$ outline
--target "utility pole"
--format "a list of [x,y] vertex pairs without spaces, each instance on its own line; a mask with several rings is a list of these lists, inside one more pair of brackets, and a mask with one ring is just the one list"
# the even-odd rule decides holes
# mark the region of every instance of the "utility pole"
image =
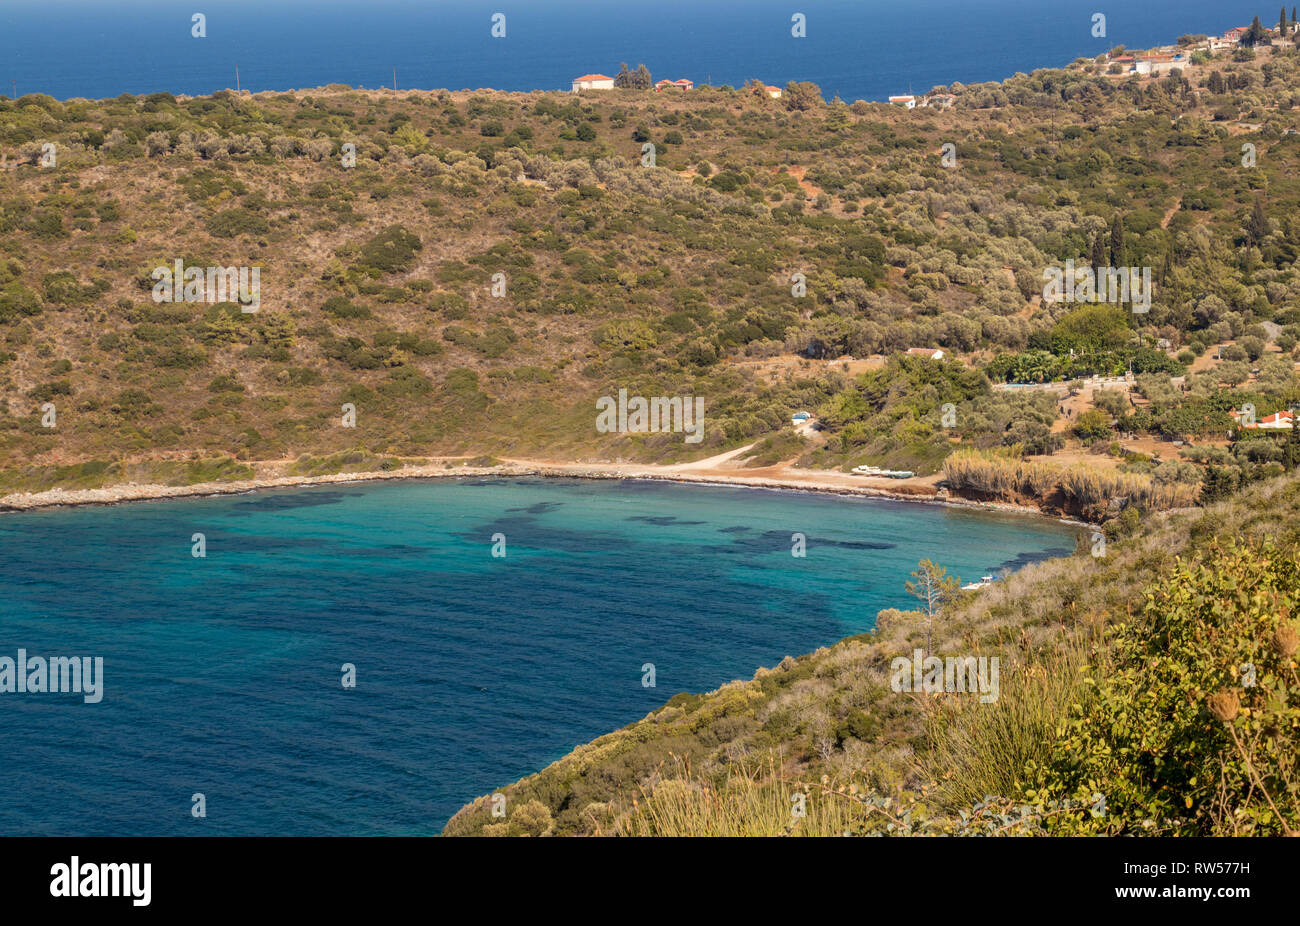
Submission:
[[396,70],[393,66],[393,88],[396,93],[397,87]]
[[15,100],[17,99],[16,86],[16,80],[11,80],[11,83],[13,91],[13,99]]
[[240,92],[240,82],[238,65],[236,64],[235,66],[237,93]]

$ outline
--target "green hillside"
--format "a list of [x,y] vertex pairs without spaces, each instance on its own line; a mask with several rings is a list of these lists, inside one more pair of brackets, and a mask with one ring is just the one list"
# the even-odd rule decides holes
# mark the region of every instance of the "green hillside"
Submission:
[[996,699],[983,704],[980,694],[895,691],[891,661],[926,646],[927,620],[922,612],[881,611],[876,630],[765,669],[706,694],[679,693],[645,718],[584,745],[542,771],[470,803],[448,822],[444,835],[713,835],[966,834],[1281,835],[1300,829],[1300,685],[1296,660],[1300,607],[1300,478],[1271,480],[1205,510],[1158,516],[1139,533],[1111,542],[1099,558],[1088,547],[1070,557],[1032,565],[987,589],[961,594],[933,619],[933,654],[998,656],[1001,667]]
[[[166,93],[62,102],[37,94],[0,104],[0,491],[236,478],[309,459],[410,459],[453,454],[665,462],[706,456],[760,439],[769,458],[840,470],[864,462],[936,474],[955,446],[1008,459],[1066,453],[1062,463],[1130,477],[1116,498],[1141,507],[1180,505],[1280,473],[1300,456],[1275,437],[1236,441],[1231,411],[1249,403],[1260,418],[1300,401],[1293,365],[1299,340],[1300,62],[1290,42],[1270,48],[1226,50],[1165,78],[1116,77],[1104,58],[988,84],[952,86],[953,107],[904,110],[878,103],[823,101],[811,86],[791,85],[780,101],[741,87],[670,94],[625,90],[580,94],[321,90],[179,98]],[[623,388],[635,395],[703,396],[708,410],[703,442],[687,445],[678,434],[599,434],[593,402]],[[1045,270],[1068,260],[1151,269],[1154,292],[1149,311],[1042,300]],[[261,305],[154,301],[155,268],[258,268]],[[1056,382],[1086,404],[1080,416],[1061,411],[1057,393],[993,389],[1003,381]],[[1082,377],[1133,370],[1129,391],[1081,390]],[[789,413],[809,408],[824,424],[816,439],[795,436]],[[896,356],[910,347],[944,348],[944,362]],[[1092,517],[1115,515],[1110,499],[1071,507]],[[342,426],[343,405],[356,407],[356,428]]]

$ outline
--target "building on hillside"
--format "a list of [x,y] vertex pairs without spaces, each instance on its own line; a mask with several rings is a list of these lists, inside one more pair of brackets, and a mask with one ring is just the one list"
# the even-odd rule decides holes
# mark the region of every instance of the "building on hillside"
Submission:
[[1227,31],[1223,37],[1224,41],[1235,44],[1240,42],[1243,37],[1249,32],[1249,27],[1236,27]]
[[942,349],[926,348],[909,348],[906,352],[908,355],[925,357],[934,360],[942,360],[946,354]]
[[913,95],[897,95],[888,97],[888,102],[892,105],[897,105],[902,106],[907,109],[913,109],[916,105],[916,97]]
[[807,411],[797,411],[792,416],[792,423],[796,425],[807,423],[814,417]]
[[935,94],[925,98],[921,105],[925,107],[930,107],[942,109],[946,109],[952,107],[956,100],[956,95],[948,93]]
[[765,85],[764,90],[767,96],[773,99],[780,99],[784,93],[781,88],[773,85]]
[[574,79],[572,83],[572,92],[577,93],[582,90],[611,90],[615,88],[614,78],[601,74],[588,74]]
[[694,90],[694,82],[684,78],[675,81],[664,79],[655,83],[654,88],[656,92],[666,89],[687,90]]
[[1242,429],[1291,430],[1294,426],[1295,415],[1292,411],[1286,410],[1280,411],[1263,417],[1254,422],[1242,423],[1242,412],[1233,410],[1231,414]]
[[1143,75],[1154,75],[1167,74],[1176,68],[1184,68],[1189,62],[1185,55],[1178,53],[1159,53],[1144,56],[1136,60],[1127,73]]

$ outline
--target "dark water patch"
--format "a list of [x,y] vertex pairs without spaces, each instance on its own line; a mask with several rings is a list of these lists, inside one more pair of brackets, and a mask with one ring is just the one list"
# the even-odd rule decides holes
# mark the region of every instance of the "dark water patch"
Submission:
[[659,526],[698,526],[707,523],[702,521],[693,521],[683,520],[673,516],[649,516],[640,515],[623,518],[624,521],[633,522],[639,522]]
[[1041,551],[1025,552],[1004,561],[996,568],[996,572],[1005,569],[1014,572],[1025,566],[1051,559],[1072,555],[1073,549],[1058,547],[1054,547]]
[[338,504],[349,498],[361,497],[364,491],[316,490],[312,489],[289,493],[271,492],[259,493],[255,497],[235,502],[230,514],[236,516],[250,516],[256,513],[273,512]]

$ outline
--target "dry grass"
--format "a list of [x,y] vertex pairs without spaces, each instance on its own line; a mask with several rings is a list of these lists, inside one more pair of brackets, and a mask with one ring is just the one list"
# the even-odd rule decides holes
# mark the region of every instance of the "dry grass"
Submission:
[[1040,499],[1049,497],[1058,491],[1082,509],[1109,504],[1113,499],[1153,510],[1187,507],[1195,503],[1199,486],[1181,483],[1166,485],[1158,484],[1148,476],[1081,466],[1063,467],[963,449],[952,454],[944,462],[945,478],[956,491],[971,490],[1001,499],[1012,500],[1028,497]]

